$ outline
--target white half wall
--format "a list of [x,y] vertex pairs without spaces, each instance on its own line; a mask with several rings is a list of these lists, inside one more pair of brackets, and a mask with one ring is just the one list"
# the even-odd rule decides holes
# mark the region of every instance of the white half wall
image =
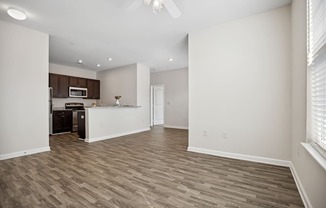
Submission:
[[164,126],[174,128],[188,129],[188,68],[180,68],[182,69],[168,70],[169,71],[152,72],[150,76],[151,78],[151,85],[156,85],[160,84],[164,85],[164,98],[165,102],[164,115]]
[[196,32],[190,33],[189,38],[189,147],[273,159],[285,161],[289,161],[291,156],[291,33],[291,8],[287,6],[282,8],[240,19]]
[[[96,79],[96,75],[97,75],[95,71],[87,70],[74,67],[72,67],[61,65],[50,63],[49,66],[49,73],[60,74],[70,76],[80,77],[92,79]],[[95,104],[97,100],[92,99],[72,98],[53,98],[53,107],[64,107],[66,102],[77,102],[84,103],[85,106],[91,106],[93,102]]]
[[137,64],[129,65],[103,71],[97,72],[97,77],[101,82],[100,91],[101,95],[101,99],[103,99],[103,105],[111,105],[115,104],[115,100],[114,96],[123,96],[120,100],[120,104],[129,105],[137,105]]
[[126,135],[140,132],[150,130],[149,125],[143,118],[143,112],[142,107],[97,107],[93,108],[86,108],[86,142],[92,142],[109,139]]
[[300,192],[306,207],[322,208],[326,207],[326,172],[306,150],[302,146],[299,142],[305,142],[306,134],[306,92],[307,70],[306,39],[306,1],[298,0],[293,0],[292,3],[292,154],[291,158],[295,176],[299,185]]
[[1,96],[0,109],[0,159],[5,159],[49,150],[49,141],[48,98],[49,36],[46,34],[0,20],[0,92]]

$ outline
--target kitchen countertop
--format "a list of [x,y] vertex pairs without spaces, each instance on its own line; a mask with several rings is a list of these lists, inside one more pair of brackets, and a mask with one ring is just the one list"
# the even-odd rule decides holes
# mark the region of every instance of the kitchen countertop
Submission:
[[97,106],[89,107],[85,107],[85,109],[98,109],[113,108],[138,108],[142,106],[127,105],[122,105],[118,106],[116,105],[112,105],[110,106]]
[[56,111],[72,111],[72,109],[65,109],[65,107],[53,107],[53,109],[51,110]]

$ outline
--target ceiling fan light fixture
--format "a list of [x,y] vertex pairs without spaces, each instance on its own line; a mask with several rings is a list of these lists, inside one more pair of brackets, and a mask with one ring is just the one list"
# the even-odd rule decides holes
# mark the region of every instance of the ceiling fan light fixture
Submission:
[[[143,2],[146,6],[150,6],[152,3],[152,10],[155,15],[159,12],[164,8],[169,12],[172,17],[173,18],[177,18],[181,16],[181,13],[177,6],[175,4],[173,0],[143,0]],[[134,4],[133,5],[137,3],[142,2],[142,0],[134,0]]]
[[163,3],[162,0],[154,0],[153,3],[153,12],[155,15],[157,11],[160,12],[163,7]]

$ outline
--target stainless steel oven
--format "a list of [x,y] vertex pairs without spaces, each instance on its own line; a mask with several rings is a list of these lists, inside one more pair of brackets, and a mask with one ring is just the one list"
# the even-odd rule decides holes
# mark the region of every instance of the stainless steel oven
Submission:
[[72,131],[74,132],[78,131],[78,119],[77,115],[78,111],[82,111],[86,110],[84,108],[84,104],[82,103],[77,103],[73,102],[75,103],[65,103],[65,108],[68,109],[72,109],[73,117],[72,127]]

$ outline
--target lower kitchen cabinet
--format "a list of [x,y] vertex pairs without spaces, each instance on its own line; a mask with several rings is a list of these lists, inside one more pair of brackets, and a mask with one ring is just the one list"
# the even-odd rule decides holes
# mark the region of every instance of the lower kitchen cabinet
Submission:
[[68,132],[72,131],[72,111],[53,111],[53,133],[57,133]]

